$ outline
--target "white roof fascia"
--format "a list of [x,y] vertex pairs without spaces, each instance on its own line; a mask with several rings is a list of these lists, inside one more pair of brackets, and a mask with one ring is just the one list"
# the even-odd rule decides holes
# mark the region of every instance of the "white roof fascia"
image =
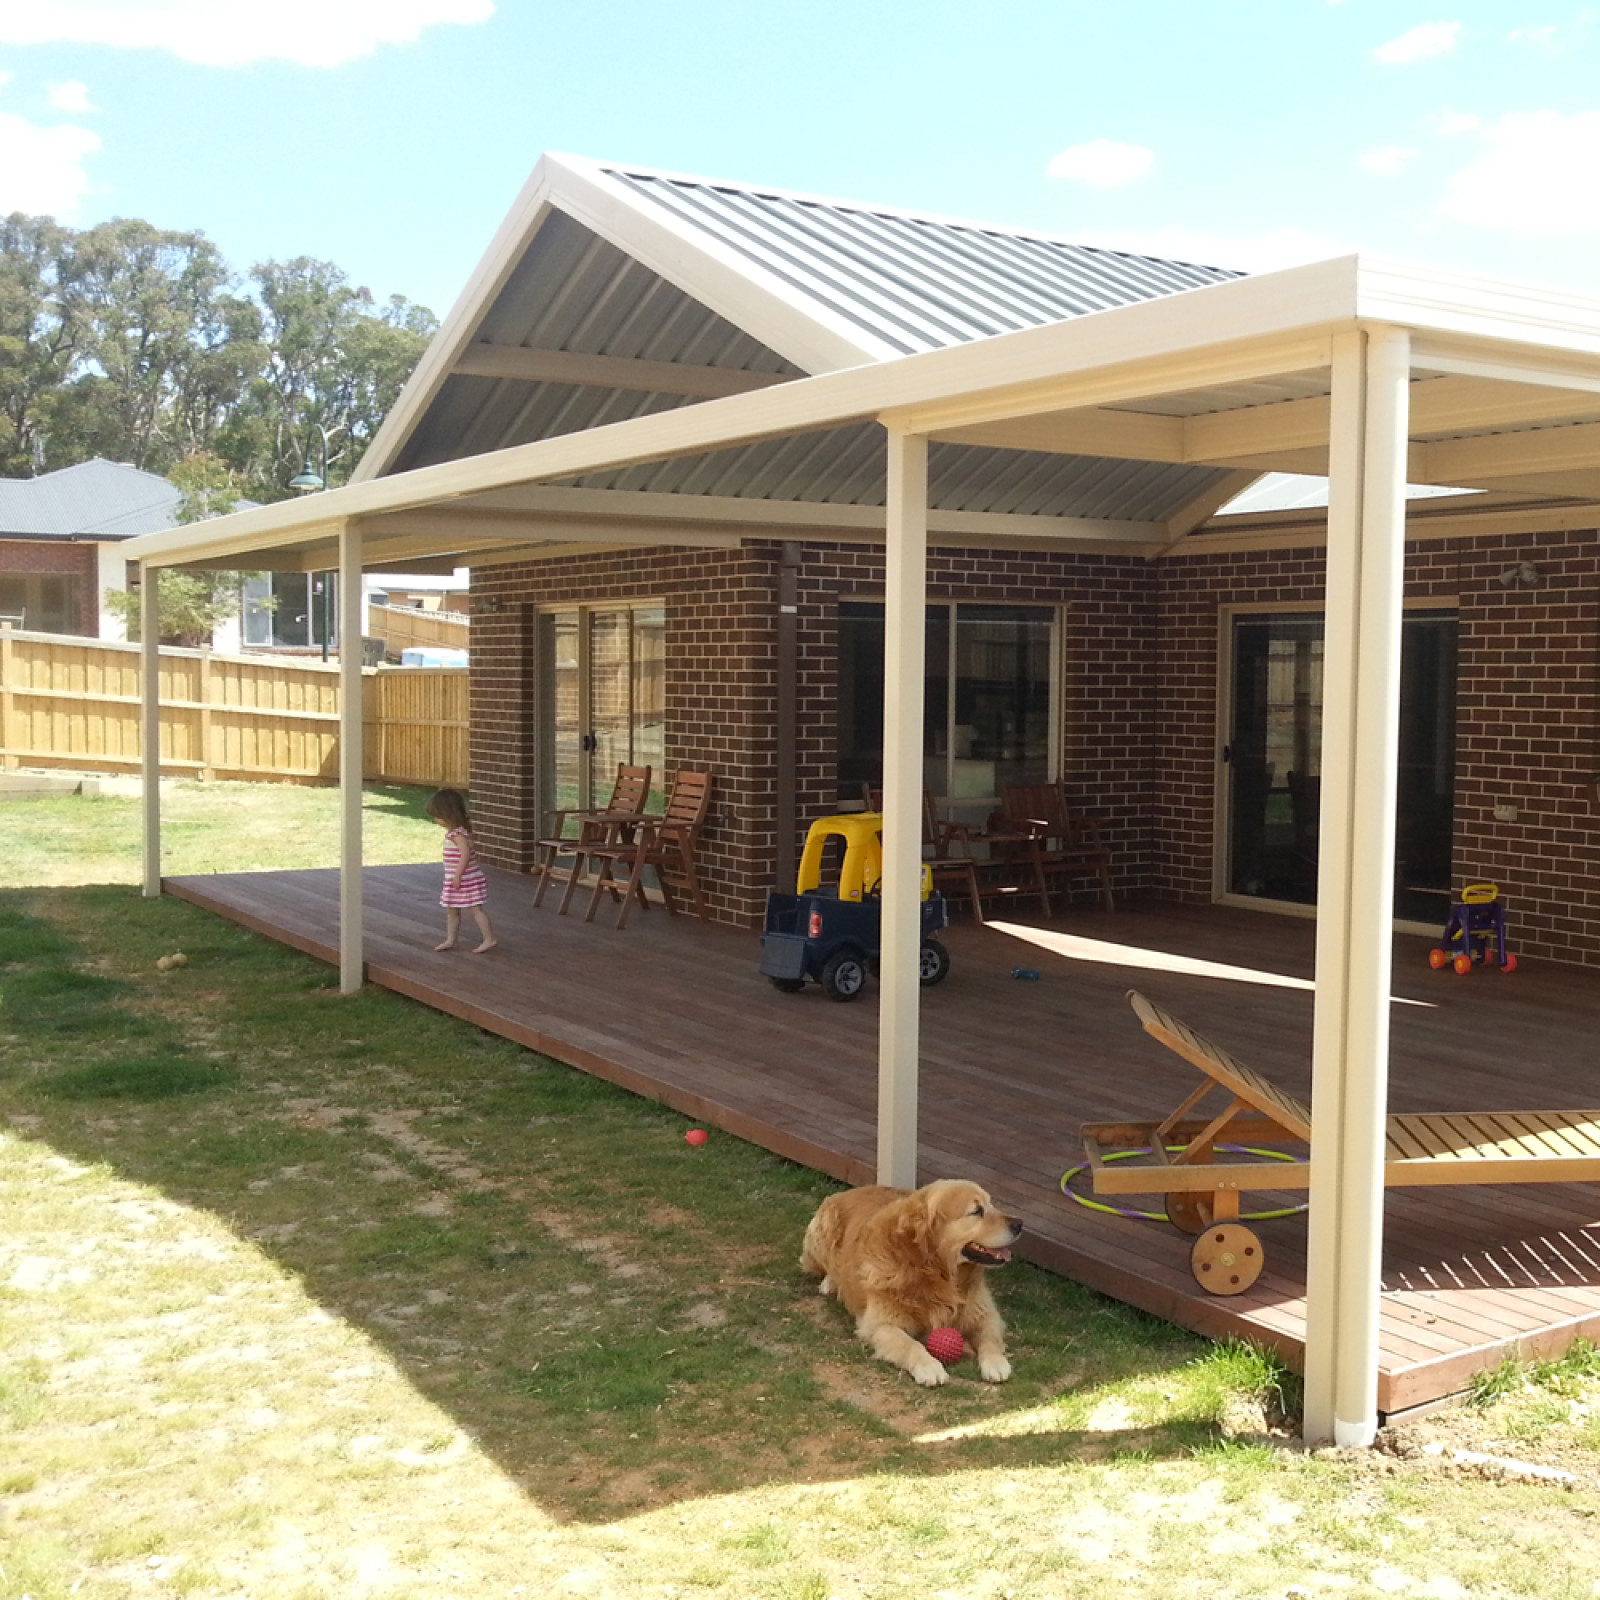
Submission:
[[[214,557],[303,540],[319,524],[436,503],[523,483],[605,470],[876,417],[917,432],[1076,405],[1108,404],[1327,366],[1332,331],[1356,323],[1363,262],[1349,257],[1199,288],[1062,322],[619,422],[323,492],[307,502],[280,503],[130,541],[128,557],[161,562]],[[1560,366],[1562,327],[1591,325],[1600,339],[1600,300],[1569,304],[1558,325],[1544,331],[1551,366]],[[1386,303],[1390,322],[1430,331],[1429,319],[1455,319],[1462,309],[1446,301],[1415,315],[1393,297]],[[1478,328],[1539,336],[1539,327],[1493,316],[1488,304],[1475,313]],[[1600,358],[1579,354],[1573,375],[1600,379]],[[1528,371],[1545,370],[1544,350],[1528,350]]]
[[552,201],[559,208],[710,309],[811,374],[828,373],[869,363],[900,358],[904,352],[867,334],[863,329],[705,233],[662,209],[645,206],[600,164],[567,154],[546,155],[552,174]]
[[380,477],[397,457],[407,438],[452,372],[464,348],[471,343],[482,318],[516,268],[549,211],[550,169],[546,158],[541,158],[469,279],[425,351],[349,481],[353,484]]

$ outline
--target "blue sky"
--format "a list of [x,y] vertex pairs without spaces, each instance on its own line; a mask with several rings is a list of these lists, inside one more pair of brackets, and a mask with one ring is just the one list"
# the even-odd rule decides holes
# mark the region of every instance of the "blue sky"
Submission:
[[1600,294],[1600,16],[1571,3],[1398,4],[1395,0],[1070,0],[805,0],[589,0],[564,6],[524,0],[0,0],[0,210],[51,214],[80,227],[118,214],[207,232],[241,273],[257,260],[307,254],[333,259],[381,298],[397,292],[445,312],[543,149],[1043,230],[1098,243],[1258,269],[1360,249]]

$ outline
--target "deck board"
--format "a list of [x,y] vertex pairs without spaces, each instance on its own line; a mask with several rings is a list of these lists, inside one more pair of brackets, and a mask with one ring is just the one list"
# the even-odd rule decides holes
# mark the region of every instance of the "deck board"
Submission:
[[[1201,1293],[1188,1268],[1189,1240],[1168,1225],[1089,1210],[1060,1193],[1061,1174],[1081,1161],[1080,1123],[1160,1118],[1198,1082],[1196,1074],[1141,1030],[1124,997],[1133,984],[1293,1096],[1310,1097],[1311,993],[1060,957],[992,928],[963,923],[949,929],[952,976],[923,997],[919,1151],[922,1176],[972,1175],[1027,1221],[1023,1253],[1044,1266],[1209,1336],[1256,1337],[1298,1362],[1304,1344],[1305,1225],[1301,1216],[1258,1222],[1267,1266],[1249,1292],[1224,1300]],[[817,989],[783,996],[759,978],[755,936],[651,910],[617,933],[603,907],[594,924],[533,903],[528,879],[490,871],[499,949],[486,957],[438,953],[437,865],[367,868],[364,883],[369,978],[846,1181],[873,1181],[878,1008],[872,991],[851,1005],[831,1004]],[[1391,1188],[1386,1195],[1378,1407],[1388,1414],[1435,1402],[1508,1355],[1549,1357],[1577,1336],[1600,1337],[1600,1186]],[[1392,1008],[1391,1110],[1486,1113],[1584,1107],[1600,1099],[1593,1040],[1600,1014],[1591,973],[1553,964],[1523,964],[1515,975],[1433,973],[1422,939],[1396,939],[1396,996],[1425,1003]],[[1049,925],[1082,937],[1305,978],[1313,971],[1314,925],[1237,909],[1156,906],[1064,912]],[[167,879],[167,890],[331,963],[337,961],[337,872],[296,871]],[[1245,1209],[1271,1209],[1297,1196],[1252,1195]],[[1158,1195],[1126,1197],[1136,1209],[1160,1211]],[[1038,983],[1010,979],[1019,964],[1042,972]]]

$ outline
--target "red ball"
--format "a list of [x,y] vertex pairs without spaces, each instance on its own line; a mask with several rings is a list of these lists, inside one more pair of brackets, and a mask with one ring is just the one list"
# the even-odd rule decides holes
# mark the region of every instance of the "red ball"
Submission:
[[686,1142],[693,1146],[698,1147],[704,1145],[708,1140],[708,1133],[702,1129],[696,1128],[688,1131],[685,1135]]
[[926,1342],[928,1350],[934,1357],[947,1366],[952,1365],[961,1360],[965,1353],[965,1345],[962,1333],[954,1327],[941,1327],[931,1330]]

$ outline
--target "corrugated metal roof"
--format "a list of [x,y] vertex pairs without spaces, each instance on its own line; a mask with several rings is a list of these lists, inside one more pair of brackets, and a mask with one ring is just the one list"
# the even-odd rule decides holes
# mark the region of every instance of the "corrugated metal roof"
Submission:
[[181,493],[163,478],[133,466],[96,459],[30,479],[0,479],[0,536],[126,538],[175,526]]
[[[695,279],[710,261],[747,263],[750,274],[798,315],[854,326],[864,346],[911,354],[1024,329],[1229,280],[1233,271],[1088,248],[1058,238],[623,167],[597,169],[634,215],[670,220],[676,247],[672,282],[628,253],[622,222],[610,240],[563,210],[560,180],[551,191],[551,208],[475,329],[476,343],[802,377],[798,366],[694,296]],[[1163,518],[1205,491],[1217,470],[938,444],[930,457],[930,498],[938,508],[1141,520]],[[444,381],[388,470],[401,472],[695,403],[677,394],[455,374]],[[870,505],[883,504],[883,435],[862,425],[581,479],[585,487]]]
[[607,168],[612,177],[645,204],[665,211],[901,353],[910,354],[1061,320],[1239,277],[1235,271],[1090,248],[1050,237],[619,168]]

